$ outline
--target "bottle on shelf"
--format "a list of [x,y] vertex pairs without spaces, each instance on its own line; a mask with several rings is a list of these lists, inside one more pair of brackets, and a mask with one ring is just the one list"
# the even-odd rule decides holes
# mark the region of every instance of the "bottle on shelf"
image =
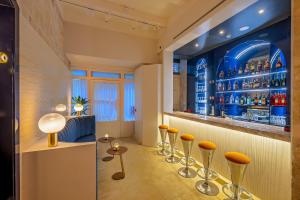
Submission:
[[238,90],[239,89],[238,82],[239,81],[235,81],[234,84],[233,88],[234,86],[234,90]]
[[250,71],[249,64],[247,62],[244,70],[244,74],[248,74]]
[[259,60],[257,65],[257,69],[256,72],[259,73],[262,71],[263,65],[262,67],[262,62],[263,61]]
[[238,75],[242,75],[243,74],[243,70],[242,66],[240,66],[238,71]]
[[284,74],[282,74],[281,81],[281,86],[284,87],[286,86],[286,75]]
[[234,78],[237,74],[236,66],[235,65],[233,72],[233,73]]
[[279,56],[277,60],[276,66],[275,64],[276,69],[281,68],[283,65],[281,61],[280,56]]
[[238,95],[235,97],[235,102],[233,103],[238,104],[240,103],[240,99]]
[[274,88],[275,87],[279,87],[280,85],[280,81],[279,80],[278,73],[275,78]]
[[245,104],[244,95],[242,95],[240,99],[240,105],[244,105]]
[[265,95],[263,95],[261,99],[261,104],[262,106],[266,106],[267,105],[267,101]]
[[232,104],[234,103],[234,97],[232,93],[230,96],[230,98],[229,103]]
[[264,71],[269,71],[270,69],[270,64],[271,66],[269,59],[266,59],[264,65]]
[[251,105],[252,104],[252,100],[250,95],[248,95],[246,104],[249,105]]
[[281,105],[286,105],[287,103],[286,99],[286,95],[284,92],[281,96]]
[[246,80],[244,79],[242,83],[242,89],[246,89]]
[[230,78],[231,76],[231,69],[229,67],[227,74],[227,78]]
[[231,83],[232,82],[228,81],[227,90],[230,91],[231,89]]
[[250,66],[250,70],[251,74],[255,74],[255,68],[256,70],[255,63],[253,62],[251,62]]
[[254,98],[254,105],[258,105],[259,100],[257,94],[256,95]]

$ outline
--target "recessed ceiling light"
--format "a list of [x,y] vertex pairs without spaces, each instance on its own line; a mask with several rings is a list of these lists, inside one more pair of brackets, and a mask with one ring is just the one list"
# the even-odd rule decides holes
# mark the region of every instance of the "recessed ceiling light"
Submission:
[[228,38],[231,38],[231,34],[228,34],[227,33],[226,38],[230,39]]
[[243,26],[242,28],[241,26],[239,30],[241,31],[245,31],[249,29],[251,27],[247,26]]
[[226,32],[224,30],[220,30],[219,33],[221,35],[222,35]]
[[258,9],[258,12],[260,15],[264,13],[266,11],[264,9],[260,9],[259,11]]
[[199,44],[197,43],[195,43],[195,47],[199,47]]

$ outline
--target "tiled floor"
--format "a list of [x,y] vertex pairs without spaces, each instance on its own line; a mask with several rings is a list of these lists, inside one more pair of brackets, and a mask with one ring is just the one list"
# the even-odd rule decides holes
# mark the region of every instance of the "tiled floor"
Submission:
[[[225,198],[220,189],[219,195],[215,197],[210,197],[202,194],[195,189],[195,184],[199,179],[199,177],[191,179],[185,179],[178,175],[177,170],[183,165],[179,164],[169,164],[164,161],[164,157],[158,156],[155,148],[146,147],[136,144],[133,139],[122,139],[117,142],[129,148],[129,150],[124,156],[124,162],[126,174],[126,178],[119,181],[112,180],[111,175],[120,170],[120,160],[118,156],[113,160],[109,162],[104,162],[99,159],[98,167],[99,165],[98,196],[98,200],[114,200],[118,199],[125,200],[203,200],[215,200],[225,199]],[[103,157],[106,148],[109,146],[105,144],[98,144],[98,152],[100,152],[99,156]]]

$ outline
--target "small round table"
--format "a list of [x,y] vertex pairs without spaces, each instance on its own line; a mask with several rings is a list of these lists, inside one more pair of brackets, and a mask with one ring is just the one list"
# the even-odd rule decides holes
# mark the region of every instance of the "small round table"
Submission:
[[119,150],[116,150],[113,148],[108,149],[107,152],[109,154],[114,156],[115,155],[119,155],[120,157],[121,169],[123,170],[120,172],[118,172],[112,175],[112,179],[116,180],[120,180],[125,178],[125,170],[124,170],[122,154],[125,154],[123,153],[127,152],[128,148],[123,146],[121,146],[117,149]]
[[[111,149],[112,147],[112,141],[116,140],[115,139],[114,137],[102,137],[98,139],[98,142],[103,143],[109,143]],[[105,162],[110,161],[115,158],[113,157],[115,156],[105,156],[107,157],[103,157],[102,160],[103,161]]]

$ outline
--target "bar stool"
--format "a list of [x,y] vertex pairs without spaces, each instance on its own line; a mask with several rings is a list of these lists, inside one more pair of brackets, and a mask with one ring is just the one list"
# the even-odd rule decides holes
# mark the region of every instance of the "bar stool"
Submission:
[[185,159],[186,160],[185,167],[180,168],[178,171],[179,175],[180,175],[186,178],[194,178],[196,175],[197,174],[196,171],[191,168],[189,168],[189,166],[188,162],[190,157],[193,144],[194,140],[194,136],[190,134],[183,134],[181,137],[182,142],[183,146],[184,153]]
[[201,178],[205,179],[197,182],[195,188],[199,191],[204,194],[211,196],[216,196],[219,192],[218,186],[213,183],[209,181],[217,178],[217,174],[212,170],[210,168],[215,150],[216,150],[216,145],[213,143],[209,141],[201,141],[198,145],[199,148],[201,152],[202,157],[203,167],[198,170],[198,174]]
[[168,127],[167,125],[160,125],[159,128],[161,139],[161,150],[158,151],[158,154],[164,156],[168,155],[169,153],[166,149],[166,138]]
[[178,163],[180,161],[179,157],[175,156],[174,154],[175,146],[178,134],[179,131],[177,129],[171,128],[172,129],[168,129],[168,136],[171,149],[171,154],[170,156],[166,158],[166,162],[171,163]]
[[228,199],[235,200],[248,199],[252,199],[252,195],[247,191],[243,188],[241,186],[246,170],[247,167],[250,162],[250,158],[247,156],[241,153],[237,152],[227,152],[226,154],[225,152],[225,157],[227,160],[231,175],[231,180],[232,184],[227,184],[222,187],[224,194],[230,198]]

